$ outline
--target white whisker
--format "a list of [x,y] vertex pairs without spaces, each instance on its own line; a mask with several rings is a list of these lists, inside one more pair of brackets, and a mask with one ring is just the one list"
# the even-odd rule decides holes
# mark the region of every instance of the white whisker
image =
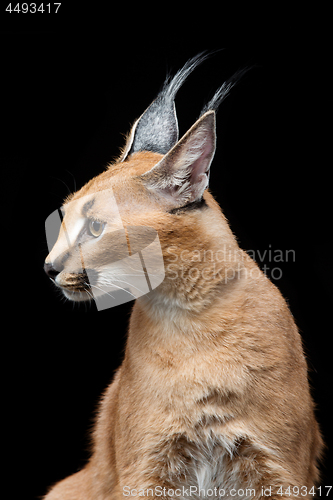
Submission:
[[90,285],[90,286],[99,290],[104,294],[109,295],[110,297],[114,299],[114,296],[107,292],[101,288],[95,285]]
[[[137,297],[131,292],[122,287],[121,287],[110,281],[103,280],[105,281],[99,284],[101,284],[104,286],[113,286],[120,290],[122,290],[128,293],[135,298]],[[101,288],[96,286],[97,285],[90,285],[98,289],[104,293],[111,296],[113,298],[114,298],[111,294],[106,292],[106,291]]]
[[116,278],[112,278],[112,281],[110,281],[105,278],[104,279],[103,283],[101,279],[100,278],[99,282],[104,285],[107,286],[116,286],[114,282],[115,281],[124,283],[131,287],[136,289],[137,291],[141,293],[145,293],[145,292],[134,285],[130,283],[127,282],[127,281]]
[[85,288],[85,291],[91,299],[92,300],[94,299],[93,295],[91,291],[89,291],[90,284],[85,282],[84,281],[84,285],[88,288]]

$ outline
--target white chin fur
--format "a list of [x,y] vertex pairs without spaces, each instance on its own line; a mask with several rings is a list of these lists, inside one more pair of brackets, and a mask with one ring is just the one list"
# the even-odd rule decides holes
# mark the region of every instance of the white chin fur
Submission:
[[83,291],[77,292],[73,292],[63,289],[62,290],[62,291],[65,297],[70,300],[73,301],[77,302],[90,301],[92,300],[92,296],[88,294],[89,293]]

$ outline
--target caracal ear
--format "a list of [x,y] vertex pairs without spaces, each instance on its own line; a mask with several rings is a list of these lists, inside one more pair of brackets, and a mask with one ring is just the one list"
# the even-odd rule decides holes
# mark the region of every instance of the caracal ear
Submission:
[[210,166],[215,152],[216,143],[215,124],[215,111],[211,110],[205,113],[188,131],[178,142],[152,169],[141,176],[141,178],[147,188],[163,198],[167,201],[171,208],[181,207],[185,204],[200,200],[204,191],[208,186]]
[[148,151],[165,154],[177,143],[178,137],[178,125],[174,100],[179,89],[190,74],[198,65],[208,57],[208,54],[201,53],[188,61],[175,75],[172,79],[167,78],[160,93],[157,97],[141,116],[134,124],[128,137],[119,161],[125,161],[129,155],[141,151]]
[[149,151],[163,154],[167,153],[170,149],[178,140],[178,124],[174,101],[165,99],[159,95],[141,116],[134,124],[128,136],[120,161],[125,161],[128,156],[139,151]]

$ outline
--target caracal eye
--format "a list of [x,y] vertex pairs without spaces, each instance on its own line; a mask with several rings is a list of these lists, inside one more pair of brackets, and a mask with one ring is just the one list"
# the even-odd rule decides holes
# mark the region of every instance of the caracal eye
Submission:
[[89,220],[89,226],[88,224],[89,231],[92,236],[96,238],[101,235],[104,229],[105,225],[105,223],[95,220],[91,220],[93,219]]

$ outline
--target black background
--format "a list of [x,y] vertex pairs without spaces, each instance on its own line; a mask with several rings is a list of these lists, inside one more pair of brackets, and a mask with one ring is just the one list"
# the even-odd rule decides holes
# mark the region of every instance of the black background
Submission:
[[[45,23],[32,26],[12,14],[2,33],[2,130],[1,134],[3,274],[3,318],[4,414],[8,422],[10,469],[20,479],[13,483],[13,491],[24,491],[18,498],[36,498],[44,494],[48,486],[82,467],[89,455],[89,434],[98,400],[122,358],[131,303],[98,313],[95,306],[75,305],[62,301],[43,272],[43,263],[47,253],[44,229],[45,218],[60,205],[67,194],[104,170],[123,144],[123,135],[158,93],[167,71],[174,72],[199,51],[225,48],[200,66],[179,91],[176,104],[181,136],[194,123],[203,105],[233,72],[246,65],[254,65],[222,105],[217,115],[217,150],[211,171],[210,189],[223,209],[242,248],[263,253],[266,249],[295,250],[295,261],[275,264],[265,260],[267,267],[282,267],[282,278],[274,281],[288,301],[304,340],[314,398],[318,407],[317,413],[327,444],[332,439],[331,422],[332,376],[331,357],[332,262],[329,240],[331,226],[327,187],[330,182],[315,134],[322,123],[315,113],[318,102],[314,82],[318,66],[316,48],[305,51],[296,43],[285,47],[280,44],[252,46],[247,41],[236,46],[218,37],[158,37],[158,29],[154,31],[154,38],[144,41],[136,30],[131,38],[126,32],[116,39],[112,34],[103,37],[89,29],[75,30],[75,23],[65,29]],[[328,449],[321,485],[331,484],[332,456]]]

